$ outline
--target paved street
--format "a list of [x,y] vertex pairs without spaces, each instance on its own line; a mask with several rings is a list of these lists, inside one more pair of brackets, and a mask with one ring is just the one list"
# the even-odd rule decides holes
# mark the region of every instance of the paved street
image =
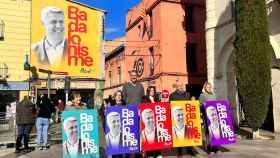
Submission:
[[[199,148],[195,148],[197,152],[196,156],[185,155],[181,157],[184,158],[189,158],[193,157],[200,158],[274,158],[279,157],[276,155],[280,155],[280,141],[279,139],[277,140],[238,140],[237,144],[231,145],[227,145],[222,148],[222,151],[216,154],[207,155],[204,151]],[[0,158],[55,158],[62,158],[61,149],[62,148],[61,144],[57,144],[59,145],[53,145],[49,150],[45,151],[40,151],[36,150],[30,153],[24,155],[22,154],[15,154],[13,153],[14,149],[0,149]],[[176,156],[170,152],[165,152],[165,154],[169,153],[168,154],[163,156],[166,157],[175,158]]]

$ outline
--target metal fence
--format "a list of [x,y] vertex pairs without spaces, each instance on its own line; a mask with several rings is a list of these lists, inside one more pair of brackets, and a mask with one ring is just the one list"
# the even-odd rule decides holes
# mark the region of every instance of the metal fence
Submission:
[[16,135],[16,127],[15,118],[15,114],[9,114],[4,112],[0,112],[0,144],[2,144],[15,143]]

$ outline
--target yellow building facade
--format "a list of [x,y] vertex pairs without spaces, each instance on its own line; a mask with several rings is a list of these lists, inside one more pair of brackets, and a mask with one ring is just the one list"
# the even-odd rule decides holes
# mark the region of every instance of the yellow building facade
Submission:
[[8,94],[12,95],[18,99],[21,99],[24,95],[28,93],[29,87],[29,82],[28,84],[29,76],[29,71],[25,71],[23,66],[25,61],[29,54],[30,50],[30,27],[31,13],[30,15],[31,7],[31,0],[1,0],[0,3],[0,94],[4,96]]

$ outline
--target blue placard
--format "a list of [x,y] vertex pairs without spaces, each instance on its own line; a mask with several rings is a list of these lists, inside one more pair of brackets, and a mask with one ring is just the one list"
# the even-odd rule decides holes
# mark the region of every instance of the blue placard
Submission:
[[138,110],[137,106],[133,105],[129,105],[131,106],[125,106],[111,107],[107,108],[105,113],[106,117],[106,133],[105,137],[106,141],[106,153],[107,155],[111,155],[127,153],[132,153],[139,152],[139,123]]
[[97,114],[96,110],[81,110],[77,111],[66,111],[62,113],[63,122],[62,123],[63,145],[63,158],[99,158],[99,146],[98,123]]

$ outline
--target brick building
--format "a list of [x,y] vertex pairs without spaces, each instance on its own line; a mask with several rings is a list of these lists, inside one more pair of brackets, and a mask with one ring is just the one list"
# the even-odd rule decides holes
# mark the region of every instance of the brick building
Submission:
[[143,83],[146,88],[149,85],[155,85],[159,93],[164,89],[166,89],[172,92],[174,83],[178,80],[183,81],[186,85],[187,89],[194,95],[199,95],[203,83],[206,79],[206,62],[204,24],[205,22],[205,5],[203,0],[144,0],[136,6],[130,9],[126,16],[126,34],[124,43],[107,55],[105,61],[105,97],[111,94],[122,86],[125,82],[129,81],[129,76],[128,71],[132,69],[136,69],[139,80]]

